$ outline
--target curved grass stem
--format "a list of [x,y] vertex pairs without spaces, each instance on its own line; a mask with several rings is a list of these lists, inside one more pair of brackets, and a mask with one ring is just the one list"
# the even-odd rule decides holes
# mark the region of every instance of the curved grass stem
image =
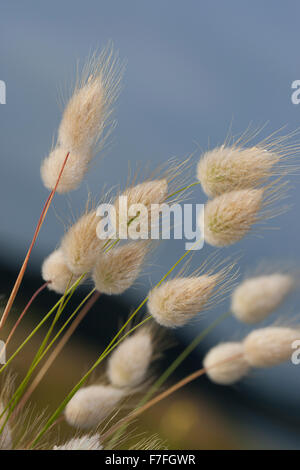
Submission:
[[[33,446],[37,445],[36,444],[46,432],[50,426],[54,423],[70,400],[86,381],[95,369],[111,351],[118,343],[124,339],[126,335],[125,334],[117,344],[113,347],[112,347],[122,333],[144,305],[148,299],[148,295],[127,320],[106,348],[93,365],[81,379],[73,388],[49,419],[34,441]],[[192,251],[193,247],[184,253],[168,271],[160,280],[155,287],[159,287],[162,283],[172,272],[188,254]],[[195,242],[194,246],[199,242]],[[148,317],[149,320],[152,317]]]
[[51,192],[46,201],[43,208],[35,230],[34,235],[26,255],[19,273],[14,285],[4,311],[0,323],[0,330],[2,329],[6,321],[10,311],[13,305],[14,301],[19,289],[27,267],[31,253],[43,223],[51,203],[56,191],[64,169],[67,162],[69,155],[69,151],[66,156],[59,174],[56,184],[54,188]]

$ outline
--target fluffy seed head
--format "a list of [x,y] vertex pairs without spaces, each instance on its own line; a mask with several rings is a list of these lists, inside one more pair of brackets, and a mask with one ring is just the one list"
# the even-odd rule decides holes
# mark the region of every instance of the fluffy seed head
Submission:
[[200,227],[204,235],[205,241],[210,245],[219,247],[233,244],[243,238],[251,228],[253,224],[259,220],[259,212],[263,204],[263,197],[264,191],[261,189],[254,189],[250,190],[242,190],[229,192],[217,197],[206,204],[204,210],[204,227]]
[[159,324],[168,327],[179,327],[184,325],[203,309],[209,300],[220,277],[216,274],[214,275],[203,275],[196,277],[179,278],[168,281],[150,291],[148,298],[148,308],[149,312]]
[[81,389],[75,394],[66,407],[65,412],[65,416],[68,423],[73,426],[82,429],[89,429],[96,428],[114,409],[123,397],[124,396],[124,392],[111,386],[97,385],[93,385]]
[[295,340],[300,340],[300,330],[286,327],[268,327],[252,331],[244,340],[244,356],[248,363],[253,367],[269,367],[277,365],[290,359],[293,351],[292,344]]
[[83,273],[91,271],[95,265],[97,257],[99,254],[103,246],[103,241],[98,238],[96,231],[96,229],[100,219],[97,215],[95,210],[93,210],[80,217],[74,225],[72,225],[64,236],[61,243],[61,249],[65,258],[66,263],[71,272],[77,275],[82,275]]
[[45,282],[51,281],[48,285],[49,290],[52,290],[59,294],[63,294],[68,286],[73,284],[79,278],[73,275],[66,264],[65,258],[61,249],[58,249],[51,253],[44,261],[42,267],[42,276]]
[[210,197],[215,197],[227,192],[241,189],[254,188],[266,180],[272,173],[272,169],[276,163],[280,160],[280,155],[258,146],[256,147],[244,148],[236,146],[231,146],[227,147],[223,145],[205,153],[201,158],[197,167],[197,176],[205,193]]
[[83,70],[82,77],[78,79],[73,94],[65,108],[58,132],[58,139],[56,147],[44,161],[41,168],[41,176],[46,187],[50,189],[54,187],[66,155],[70,151],[69,158],[64,170],[57,190],[62,193],[77,189],[88,169],[88,164],[94,156],[103,146],[113,126],[113,122],[109,122],[112,111],[112,106],[118,95],[123,66],[119,62],[117,57],[113,53],[112,47],[108,47],[98,56],[94,54]]
[[[127,233],[128,222],[129,222],[134,218],[133,223],[140,226],[141,233],[143,233],[144,222],[146,227],[150,226],[150,210],[152,204],[160,204],[164,202],[166,198],[168,189],[168,184],[167,179],[159,179],[157,180],[147,181],[127,189],[119,196],[115,202],[116,216],[116,229],[117,233],[124,232],[122,233]],[[147,215],[142,212],[139,215],[130,213],[130,207],[141,203],[145,207]],[[127,212],[124,208],[125,197],[127,204]],[[142,218],[146,216],[146,221]]]
[[53,450],[102,450],[103,448],[100,444],[100,436],[97,434],[91,436],[87,435],[83,436],[79,438],[74,438],[62,445],[56,446],[53,447]]
[[229,342],[218,345],[210,350],[204,358],[204,366],[206,370],[206,373],[213,382],[224,385],[230,385],[238,381],[248,373],[249,366],[244,357],[243,352],[243,347],[242,343],[234,342]]
[[231,305],[231,312],[241,321],[248,323],[255,323],[263,320],[274,310],[280,305],[288,293],[290,292],[294,285],[293,277],[287,274],[276,273],[272,274],[259,276],[247,279],[243,282],[233,291]]
[[147,329],[143,329],[123,341],[111,355],[108,364],[108,377],[113,386],[120,387],[130,388],[140,385],[145,378],[152,357],[153,349],[151,334]]
[[[12,449],[12,436],[10,428],[9,423],[7,422],[4,427],[2,432],[0,435],[0,450],[8,450]],[[6,412],[0,420],[0,427],[1,429],[3,425],[6,418]],[[2,414],[5,408],[1,402],[0,403],[0,415]]]
[[90,153],[94,143],[103,129],[104,121],[105,92],[101,78],[101,76],[95,77],[91,76],[89,81],[80,88],[76,89],[65,109],[59,129],[58,134],[58,141],[60,145],[74,152],[84,155]]
[[139,275],[142,267],[142,264],[149,250],[149,242],[137,241],[139,242],[132,242],[116,248],[111,249],[107,253],[103,253],[99,256],[93,272],[93,280],[98,291],[109,295],[122,293],[132,286]]
[[[67,161],[61,176],[57,189],[57,193],[65,193],[77,189],[88,169],[88,155],[83,156],[75,152],[71,152],[68,157]],[[64,147],[56,147],[42,163],[41,168],[41,178],[46,188],[53,190],[56,184],[59,175],[68,152],[68,150]]]

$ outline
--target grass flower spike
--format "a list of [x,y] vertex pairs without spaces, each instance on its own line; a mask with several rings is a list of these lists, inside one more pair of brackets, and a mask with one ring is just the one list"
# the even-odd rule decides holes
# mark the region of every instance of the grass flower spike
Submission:
[[132,286],[139,275],[146,256],[149,251],[150,246],[148,242],[140,241],[135,242],[131,242],[119,247],[113,248],[106,253],[100,254],[93,272],[93,278],[95,286],[98,291],[109,295],[122,293]]
[[247,361],[252,367],[269,367],[278,365],[290,359],[293,351],[292,344],[295,340],[300,340],[300,329],[296,329],[285,327],[268,327],[252,331],[244,340],[244,354]]
[[204,227],[200,227],[204,235],[205,242],[213,246],[220,247],[233,244],[243,238],[250,230],[255,222],[259,222],[259,213],[263,206],[264,194],[263,189],[250,189],[230,192],[217,197],[206,204],[204,210]]
[[58,192],[63,193],[76,189],[80,184],[88,169],[88,165],[97,151],[102,148],[109,132],[106,128],[110,125],[109,121],[112,111],[112,106],[118,95],[122,69],[117,58],[113,54],[112,47],[107,47],[98,57],[94,55],[84,69],[81,80],[78,80],[73,93],[64,111],[61,123],[58,132],[58,139],[56,147],[44,161],[41,167],[41,176],[45,186],[49,189],[53,189],[58,175],[59,170],[67,153],[71,152],[62,178],[57,189]]
[[118,347],[111,355],[108,364],[107,374],[112,385],[116,387],[132,388],[141,384],[145,378],[152,358],[153,350],[152,338],[148,329],[144,329],[134,334],[125,340]]
[[[73,152],[69,157],[57,187],[57,193],[65,193],[77,189],[88,170],[88,160],[81,157],[82,156]],[[56,184],[57,178],[68,152],[65,148],[56,147],[43,162],[41,168],[41,177],[46,188],[52,190]]]
[[280,159],[280,155],[269,151],[257,146],[258,147],[243,148],[236,146],[227,147],[223,145],[204,154],[199,161],[197,168],[197,177],[201,184],[203,191],[210,197],[215,197],[230,191],[242,189],[249,189],[257,187],[272,175],[272,169]]
[[173,328],[182,326],[197,315],[197,313],[201,312],[211,298],[214,290],[221,279],[216,273],[215,275],[204,275],[196,277],[177,278],[166,282],[150,291],[148,298],[148,308],[149,312],[160,325]]
[[124,396],[124,392],[111,386],[97,385],[92,385],[80,389],[73,397],[68,404],[65,410],[65,416],[68,423],[73,426],[82,429],[96,429],[102,421],[114,410]]
[[104,242],[98,238],[96,231],[100,219],[95,210],[91,210],[80,217],[74,225],[72,225],[64,236],[61,242],[61,248],[67,265],[71,272],[76,275],[81,275],[92,270],[95,265],[97,257],[102,250]]
[[66,290],[71,281],[75,282],[79,278],[76,276],[74,276],[67,266],[62,250],[58,249],[51,253],[44,261],[42,267],[42,276],[45,281],[49,283],[48,288],[59,294],[63,294]]
[[211,349],[206,355],[203,363],[206,370],[206,373],[213,382],[223,385],[230,385],[238,381],[248,373],[250,367],[244,357],[242,343],[236,342],[230,342],[226,343],[223,343]]
[[241,321],[249,324],[259,322],[264,319],[280,305],[288,294],[292,289],[294,285],[294,281],[292,275],[277,273],[264,275],[247,279],[243,282],[233,291],[231,305],[231,312]]

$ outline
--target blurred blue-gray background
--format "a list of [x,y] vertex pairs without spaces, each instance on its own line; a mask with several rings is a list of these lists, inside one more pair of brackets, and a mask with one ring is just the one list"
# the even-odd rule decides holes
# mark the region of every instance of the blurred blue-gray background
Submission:
[[[147,166],[154,169],[171,157],[183,158],[195,151],[194,162],[201,151],[223,142],[230,128],[233,134],[242,133],[252,123],[253,127],[267,125],[261,132],[261,138],[284,126],[283,134],[295,130],[300,125],[300,107],[291,102],[292,82],[300,78],[299,51],[299,24],[300,4],[295,1],[202,1],[196,0],[180,1],[54,0],[50,2],[10,0],[0,2],[0,79],[7,83],[7,103],[0,106],[1,165],[0,178],[0,261],[16,269],[21,263],[47,192],[41,182],[39,172],[41,160],[49,151],[61,117],[60,95],[68,96],[68,84],[73,83],[77,61],[82,65],[92,50],[102,48],[111,39],[122,58],[128,63],[116,112],[118,123],[111,145],[79,190],[66,198],[58,195],[44,225],[29,268],[38,273],[42,259],[56,246],[64,230],[63,220],[69,219],[70,205],[75,213],[83,209],[89,190],[97,198],[103,188],[126,183],[129,160],[132,168]],[[297,425],[287,423],[296,417],[300,423],[299,389],[300,385],[300,368],[291,365],[255,374],[238,387],[259,401],[271,403],[274,409],[285,409],[285,425],[251,414],[245,414],[243,428],[250,440],[257,436],[257,446],[290,447],[300,446]],[[266,225],[281,230],[265,230],[257,236],[248,237],[232,249],[223,250],[220,255],[242,255],[240,263],[242,274],[265,259],[270,263],[290,263],[297,268],[298,260],[300,219],[298,213],[300,191],[297,177],[291,177],[291,211]],[[162,246],[148,274],[126,297],[133,306],[147,291],[150,276],[152,284],[174,263],[183,249],[183,242],[171,242]],[[220,326],[205,343],[206,348],[220,340],[242,336],[243,328],[231,319],[226,326]],[[226,302],[196,325],[201,329],[227,306]],[[282,311],[284,315],[297,313],[297,295]],[[193,262],[197,266],[212,250],[206,247],[195,255]],[[194,201],[205,202],[199,189],[194,192]],[[186,337],[196,334],[194,327],[186,330]]]

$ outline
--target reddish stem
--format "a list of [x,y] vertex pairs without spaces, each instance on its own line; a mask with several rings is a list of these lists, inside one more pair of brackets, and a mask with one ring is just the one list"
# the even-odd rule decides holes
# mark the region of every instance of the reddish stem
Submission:
[[25,307],[11,331],[6,341],[5,347],[7,347],[7,346],[11,339],[18,326],[35,299],[39,294],[39,293],[43,291],[51,281],[47,281],[35,292]]
[[14,414],[18,414],[24,406],[52,364],[68,341],[78,326],[85,317],[92,307],[96,302],[100,296],[100,292],[96,291],[81,310],[59,342],[46,362],[37,375],[25,394],[23,396]]
[[49,195],[45,203],[36,227],[36,229],[31,243],[17,278],[7,303],[2,317],[0,323],[0,330],[2,329],[5,323],[19,289],[27,267],[31,253],[39,233],[53,198],[56,191],[68,158],[70,154],[69,151],[66,156],[58,177],[56,184],[54,188]]

